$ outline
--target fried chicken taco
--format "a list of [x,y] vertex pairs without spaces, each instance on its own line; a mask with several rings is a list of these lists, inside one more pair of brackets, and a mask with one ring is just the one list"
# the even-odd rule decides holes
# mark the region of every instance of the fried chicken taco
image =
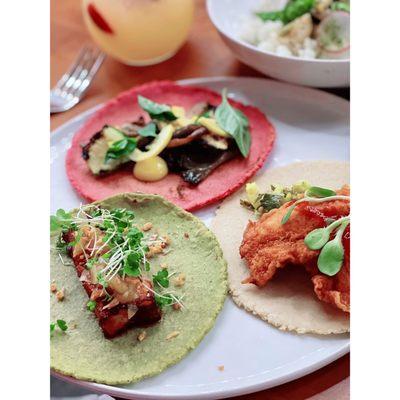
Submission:
[[275,130],[263,113],[254,107],[241,104],[230,99],[225,91],[221,95],[205,88],[182,86],[165,80],[136,87],[108,102],[87,121],[74,137],[66,159],[67,174],[71,183],[79,194],[91,202],[123,192],[138,192],[159,194],[187,210],[194,210],[223,198],[236,190],[262,166],[272,148],[275,137]]
[[312,161],[298,163],[267,171],[230,198],[223,202],[212,223],[212,229],[218,238],[228,263],[228,284],[233,300],[240,306],[280,329],[305,333],[328,334],[349,332],[350,300],[350,204],[349,163],[332,161]]
[[83,206],[71,212],[60,210],[51,218],[51,322],[50,326],[51,344],[51,368],[60,373],[80,379],[109,384],[123,384],[137,381],[159,373],[182,358],[191,350],[196,347],[213,325],[225,299],[227,290],[226,264],[216,238],[198,219],[159,196],[143,194],[121,194],[96,203]]

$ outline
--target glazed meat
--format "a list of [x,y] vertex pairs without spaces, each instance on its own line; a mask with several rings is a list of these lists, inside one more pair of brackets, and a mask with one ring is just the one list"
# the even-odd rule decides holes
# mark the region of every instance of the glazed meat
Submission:
[[[111,339],[124,332],[129,328],[136,326],[147,326],[157,322],[161,319],[161,311],[155,301],[154,295],[149,289],[153,287],[152,283],[148,280],[131,277],[127,277],[123,280],[118,276],[112,279],[106,292],[101,284],[93,282],[90,270],[86,268],[87,260],[82,252],[74,253],[74,249],[71,245],[69,248],[69,254],[72,258],[79,278],[90,300],[97,302],[94,311],[105,337]],[[66,243],[71,243],[75,237],[72,231],[63,235],[63,238]]]
[[[304,242],[305,236],[312,230],[326,226],[327,218],[335,220],[350,213],[350,205],[348,201],[336,200],[320,203],[301,203],[296,207],[287,223],[282,225],[281,221],[291,203],[287,203],[280,207],[262,215],[258,222],[250,222],[245,230],[240,250],[240,256],[246,260],[251,275],[243,282],[254,284],[261,287],[266,285],[268,281],[272,279],[278,269],[290,265],[303,266],[311,276],[315,293],[320,300],[334,305],[345,312],[350,312],[350,227],[346,228],[343,238],[343,242],[345,249],[345,257],[343,265],[339,273],[331,277],[323,274],[317,269],[317,261],[320,251],[308,249]],[[345,186],[336,194],[349,195],[349,187]]]

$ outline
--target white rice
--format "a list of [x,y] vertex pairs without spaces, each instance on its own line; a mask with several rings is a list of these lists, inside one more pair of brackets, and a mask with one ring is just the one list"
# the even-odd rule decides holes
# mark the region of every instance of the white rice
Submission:
[[[281,56],[286,56],[299,57],[309,59],[313,59],[317,58],[317,44],[316,40],[310,38],[306,38],[298,50],[298,54],[294,54],[287,45],[280,43],[279,38],[280,31],[283,27],[283,23],[280,21],[267,21],[265,22],[255,15],[252,15],[243,20],[243,29],[241,32],[241,39],[248,43],[253,45],[262,51],[271,52]],[[286,0],[263,0],[256,11],[274,11],[283,9],[288,1]]]

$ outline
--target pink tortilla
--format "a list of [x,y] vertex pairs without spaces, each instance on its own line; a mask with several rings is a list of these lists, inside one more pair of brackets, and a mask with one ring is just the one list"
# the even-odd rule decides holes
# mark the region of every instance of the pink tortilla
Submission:
[[197,186],[192,186],[183,181],[179,175],[170,173],[166,178],[157,182],[143,182],[134,178],[131,168],[124,168],[101,177],[93,176],[82,157],[82,146],[87,143],[94,133],[100,131],[105,124],[118,125],[132,121],[146,114],[139,106],[136,98],[140,94],[156,102],[181,106],[188,110],[200,102],[208,102],[214,105],[220,104],[222,96],[206,88],[181,86],[169,81],[157,81],[132,88],[109,101],[88,120],[75,135],[67,155],[66,162],[67,174],[72,185],[79,194],[89,201],[96,201],[122,192],[139,192],[162,195],[167,199],[187,210],[192,211],[198,209],[222,199],[234,192],[260,169],[271,150],[275,139],[275,129],[265,116],[257,108],[250,106],[246,106],[231,100],[231,104],[245,113],[249,120],[252,142],[249,155],[246,159],[240,156],[220,166],[209,176]]

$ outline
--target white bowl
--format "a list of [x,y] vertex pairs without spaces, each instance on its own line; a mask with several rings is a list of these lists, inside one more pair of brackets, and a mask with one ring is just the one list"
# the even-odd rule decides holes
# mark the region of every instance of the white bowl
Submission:
[[342,87],[349,86],[350,82],[350,59],[338,60],[314,59],[307,59],[295,57],[288,57],[277,55],[273,53],[261,50],[252,45],[245,42],[239,37],[243,27],[244,16],[250,15],[260,4],[260,0],[207,0],[207,8],[210,19],[219,32],[224,41],[240,61],[269,76],[280,80],[302,85],[314,87]]

